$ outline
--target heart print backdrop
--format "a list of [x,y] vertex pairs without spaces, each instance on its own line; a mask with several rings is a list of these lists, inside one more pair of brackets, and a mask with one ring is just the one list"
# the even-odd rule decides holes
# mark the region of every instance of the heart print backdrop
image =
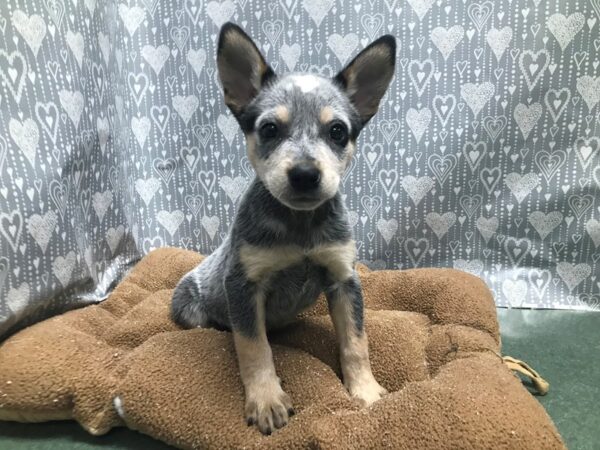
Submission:
[[225,236],[240,197],[253,175],[236,122],[223,103],[215,67],[215,46],[219,28],[227,19],[237,22],[252,35],[276,71],[307,71],[333,76],[359,50],[384,32],[398,38],[397,74],[379,112],[362,133],[360,148],[342,185],[361,259],[374,269],[451,266],[484,277],[502,306],[588,309],[600,306],[600,201],[600,0],[480,0],[371,0],[351,3],[340,0],[188,0],[184,1],[8,0],[0,4],[0,333],[74,306],[102,300],[133,262],[153,248],[167,244],[211,253]]

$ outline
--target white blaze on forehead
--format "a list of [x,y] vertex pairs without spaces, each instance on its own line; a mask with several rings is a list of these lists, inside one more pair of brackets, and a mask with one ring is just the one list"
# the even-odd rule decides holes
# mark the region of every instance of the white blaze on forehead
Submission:
[[305,75],[294,75],[290,77],[291,80],[294,86],[298,87],[303,93],[306,93],[312,91],[316,88],[321,84],[321,80],[316,76],[307,74]]

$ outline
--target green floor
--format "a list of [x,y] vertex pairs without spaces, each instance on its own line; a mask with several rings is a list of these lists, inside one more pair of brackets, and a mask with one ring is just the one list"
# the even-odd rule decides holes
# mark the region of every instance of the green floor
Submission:
[[537,311],[533,310],[511,310],[499,309],[498,314],[502,332],[503,354],[524,360],[540,373],[550,384],[550,391],[546,396],[538,398],[554,421],[570,450],[600,450],[600,312]]
[[[498,309],[498,313],[502,331],[503,353],[526,361],[550,382],[550,393],[544,397],[538,397],[553,419],[571,450],[600,450],[600,313],[582,312],[513,310]],[[39,449],[97,449],[101,448],[120,449],[140,449],[149,450],[170,448],[161,443],[138,433],[123,429],[117,429],[102,437],[91,437],[73,422],[61,422],[30,425],[0,422],[0,450]]]

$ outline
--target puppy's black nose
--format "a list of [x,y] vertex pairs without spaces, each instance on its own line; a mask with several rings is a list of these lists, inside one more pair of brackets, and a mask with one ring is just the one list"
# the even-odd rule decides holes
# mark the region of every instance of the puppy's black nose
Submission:
[[288,173],[289,182],[293,189],[300,192],[306,192],[317,189],[319,187],[320,177],[320,171],[314,164],[307,162],[303,162],[294,166]]

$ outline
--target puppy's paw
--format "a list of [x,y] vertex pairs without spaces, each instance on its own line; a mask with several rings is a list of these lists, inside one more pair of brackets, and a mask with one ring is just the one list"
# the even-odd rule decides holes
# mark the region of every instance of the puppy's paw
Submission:
[[295,414],[290,397],[282,390],[278,383],[274,383],[267,386],[262,386],[248,390],[246,397],[245,412],[246,421],[249,426],[256,424],[261,432],[266,435],[270,435],[274,430],[285,426],[288,422],[289,417]]
[[367,378],[367,380],[354,384],[348,388],[351,396],[360,402],[361,406],[366,407],[370,405],[388,393],[386,389],[381,386],[373,377]]

